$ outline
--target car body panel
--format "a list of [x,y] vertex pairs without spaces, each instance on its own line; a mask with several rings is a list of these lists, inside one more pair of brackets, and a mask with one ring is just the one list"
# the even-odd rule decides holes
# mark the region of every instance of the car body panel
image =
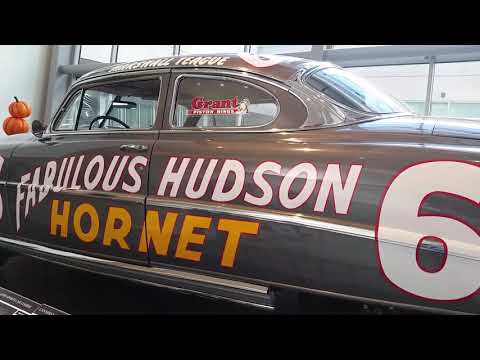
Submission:
[[[116,65],[90,73],[79,80],[70,91],[102,81],[149,76],[155,73],[171,78],[161,86],[164,106],[152,131],[86,132],[67,134],[48,129],[41,137],[23,136],[0,145],[0,155],[6,160],[0,176],[7,186],[1,189],[8,216],[0,219],[0,231],[13,239],[95,257],[115,260],[115,267],[122,263],[135,263],[143,268],[145,281],[152,282],[151,275],[178,271],[194,282],[204,276],[210,292],[225,295],[224,281],[239,281],[238,290],[262,288],[260,297],[230,292],[231,298],[262,302],[269,288],[283,287],[313,293],[469,313],[480,313],[479,299],[474,288],[464,291],[468,296],[447,300],[449,293],[429,284],[412,291],[409,286],[420,279],[424,275],[433,278],[456,266],[474,269],[480,262],[480,246],[476,243],[480,221],[476,190],[479,156],[477,125],[473,121],[439,119],[403,114],[363,114],[359,120],[335,125],[335,119],[348,118],[347,110],[322,97],[312,98],[312,89],[301,91],[301,74],[315,68],[334,65],[281,57],[238,56],[228,54],[166,58]],[[50,160],[85,154],[85,162],[100,154],[108,164],[119,154],[119,145],[134,143],[148,146],[148,163],[142,170],[142,185],[135,194],[127,194],[118,188],[108,191],[79,189],[50,192],[44,202],[30,210],[30,217],[16,230],[18,186],[22,176]],[[172,124],[178,78],[192,75],[241,80],[266,90],[279,101],[280,110],[274,122],[259,128],[177,129]],[[133,218],[127,249],[80,241],[70,232],[63,238],[49,235],[53,199],[70,202],[73,210],[82,202],[89,202],[98,212],[102,234],[110,206],[124,208]],[[410,170],[425,169],[399,195],[395,188]],[[316,116],[331,116],[330,125],[306,128],[301,125]],[[463,294],[461,287],[474,284],[472,274],[459,281],[449,278],[449,284]],[[435,234],[446,229],[458,229],[459,239],[449,238],[447,244]],[[423,231],[410,225],[418,219],[420,224],[427,218],[440,224]],[[394,271],[405,267],[406,275],[412,266],[419,267],[423,272],[413,273],[411,282]],[[437,164],[445,178],[432,175]],[[466,273],[450,270],[456,277]],[[417,200],[424,191],[425,195],[420,205]],[[119,185],[129,175],[121,174]],[[412,250],[417,262],[411,265]],[[398,231],[398,240],[389,234]],[[449,174],[446,166],[456,169]],[[439,191],[445,187],[453,192]],[[460,172],[473,177],[459,176]]]
[[[423,130],[414,130],[409,135],[386,119],[384,124],[371,123],[337,129],[329,129],[291,133],[261,134],[170,134],[160,139],[153,153],[150,193],[147,200],[147,209],[159,210],[163,220],[167,211],[179,214],[167,256],[158,256],[152,251],[150,257],[153,264],[178,266],[238,276],[247,281],[261,281],[368,298],[373,297],[388,301],[396,301],[428,306],[432,303],[406,296],[387,283],[379,270],[374,232],[378,206],[388,182],[399,170],[413,163],[443,159],[474,161],[479,158],[475,142],[458,146],[447,144],[440,137],[421,135]],[[267,207],[256,207],[244,202],[245,193],[259,191],[251,179],[257,166],[266,160],[281,164],[283,175],[299,163],[312,163],[318,170],[317,184],[312,196],[301,207],[289,210],[282,207],[276,194]],[[356,164],[363,166],[348,214],[335,214],[335,205],[330,196],[324,212],[313,212],[319,185],[328,164],[339,164],[344,179],[350,166]],[[201,261],[189,261],[176,258],[175,252],[185,214],[214,218],[208,231],[199,233],[205,234],[204,245],[191,248],[202,253]],[[245,168],[246,184],[238,198],[228,203],[218,203],[211,200],[214,183],[218,177],[222,161],[233,158],[240,159]],[[258,222],[260,229],[257,237],[245,236],[240,239],[233,269],[219,264],[226,241],[226,234],[216,230],[219,220],[225,218]],[[195,160],[200,158],[220,160],[205,195],[193,201],[184,194]],[[167,162],[172,157],[178,157],[177,167],[183,158],[192,158],[175,197],[155,195]],[[424,205],[429,209],[445,208],[464,214],[466,221],[479,228],[478,209],[467,204],[452,205],[448,198],[437,197]],[[447,309],[475,311],[479,300],[474,299],[467,305],[445,304]],[[274,190],[279,190],[282,176],[269,175],[268,180]],[[382,135],[369,130],[377,127],[382,129]],[[472,151],[465,151],[465,146],[470,146]]]
[[[132,130],[127,133],[120,131],[56,131],[51,128],[41,137],[29,136],[30,141],[23,141],[14,150],[14,155],[9,162],[8,180],[6,189],[12,230],[16,237],[26,241],[56,248],[118,260],[148,265],[148,258],[146,252],[129,251],[133,248],[138,248],[141,236],[148,179],[148,163],[153,146],[158,137],[156,126],[161,127],[170,74],[164,73],[140,78],[158,80],[161,88],[156,121],[152,130]],[[129,229],[123,240],[109,237],[117,230],[121,229],[123,222]],[[44,185],[49,174],[54,174],[53,183],[46,187],[30,185],[34,183]],[[80,87],[73,87],[60,108],[69,104],[70,95],[77,93]],[[100,80],[81,87],[86,89],[103,84],[104,80]],[[88,229],[95,230],[96,236],[90,237]],[[84,175],[90,166],[89,176]],[[130,148],[143,147],[141,151]],[[54,219],[57,225],[53,225]]]
[[[147,163],[148,154],[127,154],[119,148],[126,143],[141,144],[151,149],[158,134],[154,131],[150,133],[130,134],[127,142],[122,134],[91,134],[83,136],[67,134],[53,135],[49,141],[37,141],[19,146],[15,151],[15,155],[11,162],[12,167],[9,174],[8,201],[13,205],[17,202],[19,179],[26,174],[34,175],[34,169],[40,168],[40,179],[45,177],[47,170],[47,163],[55,161],[58,172],[63,166],[65,175],[70,167],[68,187],[57,192],[52,188],[43,200],[39,201],[39,195],[36,193],[36,201],[30,204],[29,214],[26,210],[27,201],[19,201],[19,210],[14,206],[10,207],[12,219],[19,212],[16,235],[20,238],[50,246],[82,251],[97,256],[106,256],[116,258],[141,261],[146,264],[147,260],[145,255],[130,252],[114,240],[108,248],[102,243],[101,236],[106,230],[105,220],[98,222],[98,239],[81,241],[74,233],[74,215],[81,204],[92,206],[97,211],[99,219],[106,219],[110,208],[128,208],[133,226],[128,236],[128,246],[138,246],[143,218],[143,214],[148,168],[139,164],[137,168],[143,186],[133,193],[125,191],[122,187],[124,183],[131,184],[132,180],[127,170],[130,163],[138,157],[143,157]],[[128,156],[122,175],[114,189],[107,191],[102,190],[103,179],[92,189],[85,189],[83,174],[88,164],[95,158],[101,157],[103,166],[106,170],[116,156],[118,158],[115,164],[119,168],[124,156]],[[66,235],[61,235],[61,229],[52,230],[51,225],[54,202],[56,203],[58,214],[69,213],[65,226],[67,230]],[[80,221],[85,232],[89,226],[88,215],[84,215]],[[22,193],[28,194],[28,185],[23,185]],[[57,175],[54,187],[60,186]],[[109,179],[113,184],[115,172]],[[73,177],[79,168],[76,182]],[[74,189],[76,183],[83,188]],[[64,207],[69,203],[69,211]],[[38,233],[44,234],[39,238]],[[36,191],[40,194],[40,188]]]

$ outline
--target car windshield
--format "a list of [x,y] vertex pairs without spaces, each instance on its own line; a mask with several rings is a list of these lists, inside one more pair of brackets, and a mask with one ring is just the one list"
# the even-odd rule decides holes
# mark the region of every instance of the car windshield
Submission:
[[337,102],[355,110],[371,113],[381,114],[409,112],[409,110],[398,101],[392,97],[378,90],[366,80],[351,73],[341,68],[331,67],[320,69],[314,72],[307,77],[306,82],[315,89],[323,93]]

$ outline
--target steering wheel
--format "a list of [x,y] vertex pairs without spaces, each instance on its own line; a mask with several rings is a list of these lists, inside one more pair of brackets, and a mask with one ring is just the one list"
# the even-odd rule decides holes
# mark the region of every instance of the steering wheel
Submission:
[[[126,128],[130,128],[131,127],[119,119],[112,116],[105,115],[101,115],[94,118],[91,122],[89,126],[89,130],[91,130],[94,123],[100,119],[111,120],[112,120],[120,124]],[[105,123],[105,121],[102,121],[99,126],[99,128],[103,128]]]

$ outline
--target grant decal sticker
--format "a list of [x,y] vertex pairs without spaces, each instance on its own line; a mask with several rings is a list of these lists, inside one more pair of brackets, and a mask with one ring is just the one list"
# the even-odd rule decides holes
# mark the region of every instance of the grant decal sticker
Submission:
[[208,100],[201,96],[196,96],[198,97],[194,97],[191,103],[191,108],[187,112],[187,116],[202,115],[229,115],[244,114],[248,113],[248,108],[250,103],[248,99],[244,99],[240,101],[237,96],[230,99],[224,99]]

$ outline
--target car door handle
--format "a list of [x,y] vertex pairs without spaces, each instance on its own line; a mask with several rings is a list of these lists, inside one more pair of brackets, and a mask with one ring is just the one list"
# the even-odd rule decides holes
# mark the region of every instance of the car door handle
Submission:
[[120,150],[124,151],[139,152],[145,152],[148,150],[148,146],[135,144],[125,144],[120,146]]

